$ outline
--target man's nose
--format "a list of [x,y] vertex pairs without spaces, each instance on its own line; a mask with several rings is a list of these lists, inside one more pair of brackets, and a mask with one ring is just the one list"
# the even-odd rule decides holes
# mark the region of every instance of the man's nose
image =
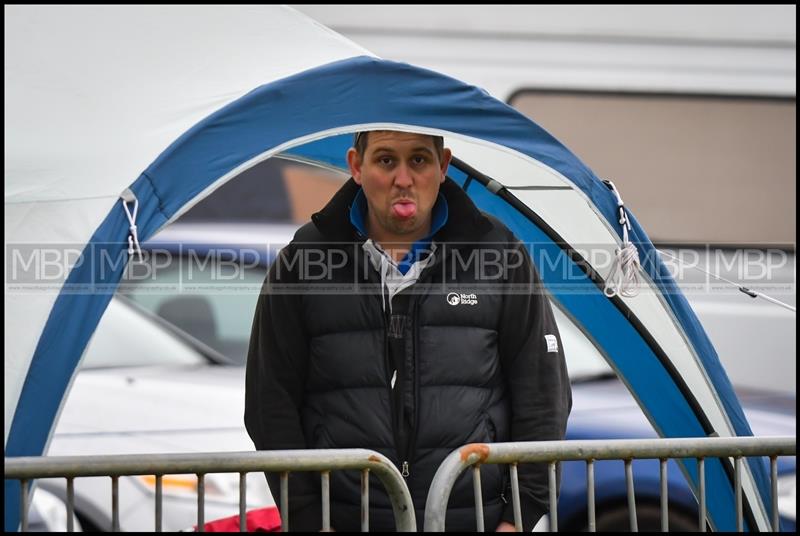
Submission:
[[408,165],[403,163],[399,165],[396,169],[396,173],[394,179],[394,183],[396,187],[403,188],[407,188],[413,185],[413,177],[410,169]]

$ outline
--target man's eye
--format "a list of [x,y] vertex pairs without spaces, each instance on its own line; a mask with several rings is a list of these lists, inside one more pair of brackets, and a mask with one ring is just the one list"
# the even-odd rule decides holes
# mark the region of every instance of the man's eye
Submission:
[[392,164],[393,160],[391,157],[384,156],[379,158],[379,163],[383,165],[387,165],[387,166]]
[[423,156],[416,156],[412,158],[412,162],[416,165],[420,165],[426,162],[426,158]]

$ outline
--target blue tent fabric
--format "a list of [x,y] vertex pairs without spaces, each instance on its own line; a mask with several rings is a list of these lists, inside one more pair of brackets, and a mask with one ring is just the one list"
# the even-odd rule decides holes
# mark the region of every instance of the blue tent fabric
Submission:
[[[120,281],[128,260],[128,245],[129,223],[121,203],[117,203],[81,253],[82,262],[76,263],[53,307],[38,344],[18,403],[5,451],[5,456],[41,456],[67,388],[88,342],[113,295]],[[142,234],[150,235],[167,220],[160,211],[160,200],[154,193],[148,177],[143,176],[130,187],[140,201],[137,220],[150,222],[141,228]],[[7,512],[19,512],[20,484],[15,480],[5,480],[5,531],[15,531],[19,523],[19,518]]]
[[[445,76],[405,64],[367,57],[359,57],[328,64],[260,87],[205,118],[171,144],[131,186],[140,201],[138,221],[140,240],[146,240],[201,192],[226,175],[271,150],[303,139],[311,142],[289,153],[339,166],[352,135],[327,138],[314,142],[312,138],[366,124],[396,124],[449,132],[502,145],[540,161],[566,177],[590,199],[613,228],[618,230],[616,198],[589,169],[546,131],[510,107],[481,90]],[[71,295],[65,289],[57,300],[38,345],[13,422],[6,450],[6,456],[41,455],[59,404],[85,346],[109,300],[111,292]],[[695,412],[683,400],[672,378],[637,331],[600,292],[556,297],[598,340],[666,436],[702,436],[706,433]],[[655,282],[700,359],[720,397],[737,435],[752,435],[733,389],[705,332],[634,216],[630,236],[645,260],[643,267]],[[127,221],[120,205],[116,205],[86,248],[107,247],[113,255],[126,249]],[[494,211],[526,240],[553,244],[537,227],[488,193],[476,194],[483,206]],[[709,497],[709,510],[721,528],[730,528],[732,486],[723,486],[723,469],[712,464],[708,474],[726,490],[718,499]],[[69,284],[97,284],[91,265],[84,265],[70,273]],[[765,500],[769,496],[764,465],[753,461],[751,466]],[[122,267],[107,276],[112,289],[122,276]],[[649,359],[628,360],[631,355],[650,355]],[[42,370],[57,361],[59,371]],[[44,402],[36,397],[44,391],[51,394]],[[6,508],[11,495],[6,483]]]

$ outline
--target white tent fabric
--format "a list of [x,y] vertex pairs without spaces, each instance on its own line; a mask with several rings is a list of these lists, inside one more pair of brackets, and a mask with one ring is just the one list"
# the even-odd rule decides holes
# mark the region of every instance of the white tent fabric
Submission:
[[[287,6],[5,6],[5,243],[73,245],[80,251],[127,187],[174,140],[200,120],[258,86],[332,61],[372,54]],[[58,286],[38,295],[6,288],[5,332],[16,336],[5,338],[5,443],[25,375],[42,329],[58,293]]]

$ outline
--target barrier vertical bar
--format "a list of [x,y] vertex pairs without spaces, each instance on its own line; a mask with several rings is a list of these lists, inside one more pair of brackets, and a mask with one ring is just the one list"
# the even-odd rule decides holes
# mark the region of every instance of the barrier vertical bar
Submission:
[[74,532],[74,478],[66,478],[67,482],[67,532]]
[[484,516],[482,498],[480,467],[481,465],[477,464],[473,467],[473,484],[475,504],[476,520],[477,532],[485,532],[484,521]]
[[246,490],[247,492],[246,479],[247,473],[243,472],[240,472],[239,487],[239,532],[247,532],[246,498]]
[[638,532],[638,528],[635,499],[635,493],[632,472],[632,459],[625,459],[625,470],[629,517],[629,525],[632,532]]
[[155,502],[155,532],[162,532],[163,514],[163,475],[159,474],[155,476],[156,487]]
[[119,507],[119,483],[118,476],[112,476],[112,532],[120,532]]
[[587,462],[587,496],[588,506],[588,528],[589,532],[596,532],[595,505],[594,480],[594,460],[590,458]]
[[668,532],[669,528],[668,497],[668,488],[667,465],[667,459],[661,457],[660,462],[660,493],[661,515],[661,532]]
[[361,475],[361,528],[362,532],[369,532],[369,469],[363,469]]
[[289,532],[289,512],[288,477],[289,473],[285,471],[281,473],[280,479],[281,493],[281,532]]
[[[556,489],[556,462],[552,461],[549,464],[549,476],[548,480],[550,504],[550,525],[549,530],[552,532],[558,532],[557,492]],[[517,529],[521,531],[521,528]]]
[[198,493],[197,498],[197,509],[198,507],[197,516],[197,532],[204,532],[204,509],[205,491],[204,474],[200,473],[197,476],[197,489]]
[[330,519],[330,471],[324,471],[321,473],[322,501],[322,532],[331,532]]

